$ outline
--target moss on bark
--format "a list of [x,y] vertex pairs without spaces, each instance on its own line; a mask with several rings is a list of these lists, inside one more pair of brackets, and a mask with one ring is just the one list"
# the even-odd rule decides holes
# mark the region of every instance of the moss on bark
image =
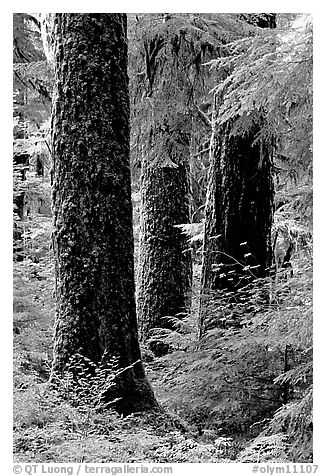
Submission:
[[187,250],[188,246],[186,237],[176,225],[189,222],[189,163],[185,160],[180,159],[176,167],[153,165],[146,161],[142,165],[141,188],[141,207],[138,286],[137,297],[137,313],[140,325],[141,337],[145,340],[151,328],[172,328],[173,324],[167,317],[176,316],[181,319],[189,309],[191,282],[191,252]]
[[[106,351],[106,358],[116,356],[122,369],[140,360],[134,292],[133,243],[130,175],[129,160],[129,101],[127,67],[126,14],[71,14],[54,15],[54,36],[55,86],[52,121],[53,179],[53,201],[54,223],[53,243],[55,256],[56,284],[56,296],[57,300],[53,371],[60,373],[71,356],[78,352],[95,362],[99,362]],[[142,363],[138,363],[120,375],[115,396],[122,397],[116,408],[125,413],[157,407],[153,393],[146,379]]]

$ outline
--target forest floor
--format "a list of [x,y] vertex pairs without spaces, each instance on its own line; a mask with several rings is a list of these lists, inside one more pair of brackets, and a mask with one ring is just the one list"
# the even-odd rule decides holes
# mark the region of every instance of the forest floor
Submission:
[[[230,444],[230,438],[226,438],[215,432],[202,430],[192,423],[188,424],[178,406],[178,396],[180,391],[174,377],[186,354],[183,350],[175,350],[162,357],[155,357],[149,352],[145,353],[145,367],[156,396],[164,411],[162,414],[136,414],[123,418],[108,410],[98,413],[91,406],[76,408],[63,398],[48,383],[51,362],[54,315],[54,304],[52,296],[52,282],[45,276],[23,273],[16,278],[14,296],[14,459],[18,462],[207,462],[224,462],[234,460],[239,449],[238,445]],[[195,403],[192,409],[190,401],[190,411],[196,412]]]

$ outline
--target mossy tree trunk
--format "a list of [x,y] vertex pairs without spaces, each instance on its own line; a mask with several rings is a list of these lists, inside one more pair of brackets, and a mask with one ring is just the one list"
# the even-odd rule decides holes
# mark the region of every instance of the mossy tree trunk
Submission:
[[137,313],[140,326],[141,338],[146,339],[150,330],[154,328],[173,328],[173,322],[169,318],[174,317],[182,319],[189,310],[192,270],[191,253],[187,242],[187,238],[176,225],[190,223],[190,211],[189,196],[190,192],[189,171],[189,157],[180,156],[175,159],[175,165],[157,162],[153,164],[148,160],[143,160],[141,178],[141,205],[139,258],[137,300]]
[[[192,275],[192,259],[187,237],[177,225],[190,223],[190,142],[192,122],[189,105],[191,103],[189,79],[186,72],[190,58],[186,43],[181,34],[173,33],[168,29],[163,35],[156,34],[150,39],[143,40],[148,83],[146,106],[148,111],[147,124],[142,133],[144,143],[141,164],[141,198],[140,221],[139,261],[137,287],[137,313],[142,339],[146,339],[152,328],[173,328],[177,320],[183,318],[189,312]],[[163,20],[168,25],[173,19],[170,15]]]
[[78,352],[97,364],[103,358],[118,357],[121,369],[137,363],[122,373],[117,381],[116,396],[121,397],[116,408],[124,414],[158,407],[140,359],[134,292],[133,242],[129,153],[129,101],[127,67],[126,14],[72,14],[54,15],[54,36],[55,88],[52,121],[54,242],[56,285],[56,317],[53,372],[61,374],[70,357]]

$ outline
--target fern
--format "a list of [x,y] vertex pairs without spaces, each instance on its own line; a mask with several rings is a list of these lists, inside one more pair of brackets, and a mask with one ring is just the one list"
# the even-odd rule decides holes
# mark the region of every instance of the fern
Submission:
[[287,440],[287,436],[281,433],[277,433],[269,436],[260,436],[255,439],[242,453],[239,458],[240,463],[252,463],[275,462],[280,463],[288,461],[287,457],[288,445]]

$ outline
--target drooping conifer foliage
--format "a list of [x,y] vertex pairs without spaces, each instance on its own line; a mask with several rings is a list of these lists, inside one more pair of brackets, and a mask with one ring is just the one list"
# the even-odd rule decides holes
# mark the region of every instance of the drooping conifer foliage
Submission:
[[[229,201],[218,187],[229,186],[224,174],[232,173],[233,155],[225,161],[225,130],[229,127],[231,142],[245,145],[249,135],[256,132],[250,155],[260,158],[257,171],[248,177],[247,184],[254,184],[258,172],[264,180],[264,148],[257,149],[257,144],[273,143],[274,166],[268,173],[265,182],[269,190],[273,171],[275,190],[275,214],[273,226],[266,235],[264,228],[260,229],[253,242],[255,246],[262,246],[266,237],[270,240],[271,231],[273,236],[274,271],[271,279],[257,275],[256,263],[236,262],[249,275],[250,285],[236,275],[237,288],[234,293],[234,269],[221,270],[218,256],[223,249],[224,230],[215,229],[209,236],[221,245],[210,245],[217,255],[204,256],[204,262],[214,265],[207,273],[221,284],[224,290],[204,305],[215,325],[229,329],[236,325],[240,330],[219,330],[208,332],[207,338],[221,362],[242,358],[249,367],[243,374],[258,382],[257,402],[265,398],[272,405],[270,411],[263,405],[263,415],[283,404],[243,458],[248,462],[259,446],[268,448],[275,434],[286,436],[283,442],[277,441],[283,455],[287,453],[296,459],[311,458],[312,417],[311,413],[312,391],[311,333],[307,330],[311,323],[311,152],[312,77],[312,28],[309,16],[296,20],[290,33],[286,30],[281,34],[276,31],[260,31],[256,36],[237,41],[228,45],[229,56],[217,59],[213,64],[229,71],[224,80],[218,83],[215,92],[221,99],[214,126],[221,132],[220,148],[215,148],[218,138],[212,141],[212,151],[218,151],[219,166],[215,169],[214,193],[208,203],[208,211],[216,211],[210,215],[218,226],[227,222]],[[242,237],[238,246],[247,247],[257,222],[251,223],[249,218],[241,228]],[[237,374],[230,378],[236,366],[227,370],[229,385],[236,389],[240,381],[239,396],[243,391],[243,383]],[[240,194],[231,219],[240,220],[243,195]],[[226,359],[217,349],[227,343],[232,347],[231,355]],[[264,205],[266,197],[262,196],[259,202],[253,201],[251,210]],[[264,220],[269,219],[272,208],[265,205]],[[249,252],[243,249],[243,256],[250,260],[258,259]],[[299,318],[296,305],[301,306],[305,303],[303,314]],[[247,147],[240,147],[238,153],[240,158]],[[270,363],[276,364],[278,370],[269,368]],[[225,244],[234,243],[231,236]],[[293,77],[298,77],[297,84],[293,83]],[[213,208],[217,198],[218,209]],[[246,167],[246,162],[242,160],[241,166]],[[261,183],[254,189],[256,194]],[[250,384],[250,392],[255,388]],[[277,392],[271,396],[270,390]]]
[[142,337],[146,339],[151,328],[173,328],[176,321],[186,315],[190,309],[192,269],[191,264],[191,254],[185,235],[181,233],[180,225],[190,223],[193,211],[191,204],[191,158],[194,141],[193,137],[200,129],[195,122],[202,121],[210,128],[210,120],[203,111],[205,93],[204,82],[206,75],[201,64],[218,54],[220,45],[228,38],[236,38],[239,33],[236,27],[242,24],[230,15],[155,14],[136,16],[131,35],[133,56],[136,60],[132,83],[135,96],[134,102],[135,142],[138,163],[141,169],[140,188],[140,231],[137,304]]
[[[266,277],[272,264],[272,243],[271,238],[274,195],[272,173],[272,139],[261,138],[261,130],[265,121],[264,112],[253,105],[248,118],[251,123],[247,129],[237,133],[236,128],[239,115],[234,115],[220,127],[219,118],[221,106],[224,98],[215,95],[213,130],[210,148],[210,165],[205,217],[202,272],[201,284],[203,292],[218,290],[231,293],[229,299],[237,301],[236,292],[247,286],[251,278]],[[256,25],[257,29],[263,27],[275,27],[275,15],[259,17],[247,15],[245,20]],[[204,300],[200,312],[200,335],[204,333],[206,317],[203,312]],[[228,320],[234,319],[237,326],[237,316],[230,313]]]
[[173,15],[153,15],[137,17],[135,41],[141,46],[136,51],[138,65],[143,69],[134,83],[140,97],[134,107],[135,122],[146,113],[146,124],[140,123],[142,131],[135,141],[140,157],[141,176],[140,181],[140,231],[137,303],[138,315],[142,337],[147,338],[150,330],[155,327],[172,327],[171,318],[183,317],[189,310],[191,287],[191,254],[187,246],[186,238],[176,226],[190,221],[190,160],[191,116],[189,112],[189,101],[191,101],[191,82],[187,73],[189,57],[184,33],[177,32]]
[[[126,32],[126,14],[23,14],[14,14],[14,246],[14,444],[17,461],[128,462],[311,462],[312,454],[312,26],[311,15],[259,13],[219,14],[129,14]],[[135,283],[138,287],[138,318],[143,341],[139,347],[134,298]],[[51,99],[53,95],[52,151],[49,130]],[[142,412],[158,408],[148,378],[163,412]],[[50,177],[54,203],[51,211]],[[48,44],[43,53],[41,37]],[[54,359],[52,337],[55,324]]]

